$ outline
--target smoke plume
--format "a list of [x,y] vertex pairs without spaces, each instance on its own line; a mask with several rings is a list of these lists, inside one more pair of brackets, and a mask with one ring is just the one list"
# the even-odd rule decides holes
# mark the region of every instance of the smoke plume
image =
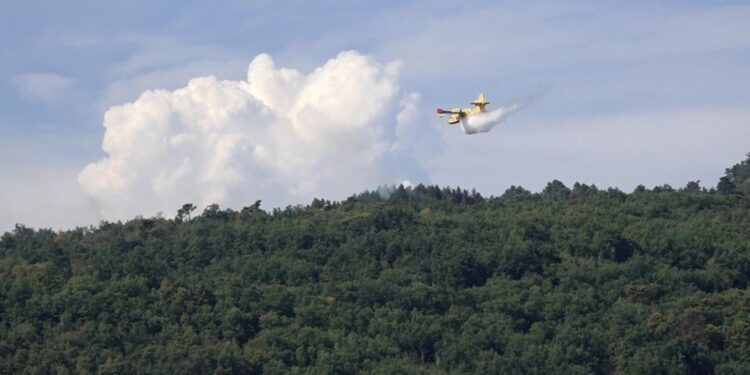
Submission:
[[104,218],[115,219],[172,211],[189,201],[201,207],[213,203],[235,207],[260,199],[268,206],[307,202],[317,195],[337,199],[355,192],[390,182],[383,167],[387,154],[396,142],[394,129],[399,113],[398,61],[383,65],[371,58],[353,51],[345,51],[308,74],[292,69],[276,67],[271,57],[264,54],[258,56],[249,64],[247,80],[223,81],[211,76],[192,79],[185,87],[173,91],[159,90],[146,91],[134,102],[110,108],[104,116],[105,133],[102,147],[107,155],[102,160],[88,165],[80,172],[78,180],[87,195],[96,201]]
[[524,99],[518,100],[494,110],[477,114],[473,116],[463,118],[461,121],[461,126],[464,133],[468,135],[488,132],[497,125],[503,122],[512,114],[531,104],[540,98],[549,89],[545,87],[536,94]]

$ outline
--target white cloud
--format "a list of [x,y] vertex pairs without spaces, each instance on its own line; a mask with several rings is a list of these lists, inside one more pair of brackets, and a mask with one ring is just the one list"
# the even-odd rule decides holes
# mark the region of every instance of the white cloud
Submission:
[[431,162],[435,155],[441,152],[442,142],[437,131],[437,127],[430,123],[422,112],[421,94],[414,92],[405,96],[399,103],[401,109],[396,116],[396,125],[393,131],[395,140],[391,145],[389,150],[387,164],[393,167],[390,168],[393,177],[405,181],[416,181],[420,183],[428,183],[432,180],[424,173],[425,169]]
[[221,81],[211,76],[192,79],[187,86],[173,91],[160,90],[146,91],[134,102],[110,108],[105,115],[103,149],[109,156],[85,167],[78,177],[84,191],[99,204],[103,216],[108,219],[127,218],[140,214],[150,215],[158,211],[170,212],[187,202],[203,205],[217,203],[237,208],[259,198],[271,205],[305,202],[316,195],[339,199],[349,194],[384,183],[392,182],[384,165],[388,150],[394,141],[390,134],[396,122],[399,62],[382,65],[373,59],[353,51],[343,52],[308,74],[291,69],[277,68],[269,55],[259,55],[250,63],[247,81]]
[[114,105],[135,100],[143,91],[158,89],[174,90],[181,87],[189,80],[194,77],[209,75],[226,78],[231,78],[230,73],[238,73],[238,77],[242,75],[242,71],[247,63],[247,59],[235,59],[217,60],[208,59],[195,61],[171,67],[156,67],[145,72],[136,72],[114,80],[108,84],[106,90],[101,96],[97,103],[105,110]]
[[424,130],[419,128],[424,124],[424,116],[419,108],[421,97],[420,93],[411,93],[400,102],[401,110],[396,117],[397,124],[396,127],[397,142],[392,145],[392,150],[396,151],[400,151],[412,148],[413,144],[423,138]]
[[12,81],[23,97],[28,99],[35,100],[47,103],[53,102],[61,97],[73,86],[74,82],[71,78],[52,73],[31,73],[15,76]]

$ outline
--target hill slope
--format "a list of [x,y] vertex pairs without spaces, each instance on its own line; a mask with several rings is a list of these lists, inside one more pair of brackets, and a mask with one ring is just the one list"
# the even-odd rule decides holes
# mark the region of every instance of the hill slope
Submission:
[[576,184],[571,190],[555,180],[539,195],[514,187],[500,197],[488,198],[461,190],[432,187],[398,188],[386,199],[369,191],[339,203],[316,200],[309,206],[264,212],[257,203],[238,212],[211,206],[189,221],[189,208],[174,219],[150,218],[57,233],[20,226],[0,239],[0,373],[400,373],[697,373],[750,374],[750,196],[702,192],[698,189],[640,188],[630,194]]

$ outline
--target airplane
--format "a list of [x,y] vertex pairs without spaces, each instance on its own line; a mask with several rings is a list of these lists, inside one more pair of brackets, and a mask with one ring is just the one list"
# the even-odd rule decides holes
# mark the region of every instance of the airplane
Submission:
[[473,102],[469,103],[475,106],[472,108],[454,108],[449,110],[445,110],[439,107],[437,110],[438,117],[442,117],[448,114],[450,115],[447,121],[448,124],[453,125],[457,124],[463,119],[486,111],[486,105],[491,104],[485,100],[483,93],[480,93],[478,97]]

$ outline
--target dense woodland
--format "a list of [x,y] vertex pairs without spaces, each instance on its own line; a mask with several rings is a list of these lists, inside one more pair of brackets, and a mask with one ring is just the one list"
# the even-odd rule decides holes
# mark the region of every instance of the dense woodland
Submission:
[[330,373],[419,374],[563,373],[568,374],[750,374],[750,153],[747,160],[728,169],[715,188],[705,189],[696,181],[676,190],[666,185],[627,193],[581,184],[568,187],[554,180],[539,194],[514,186],[497,198],[460,189],[420,186],[361,193],[339,203],[316,199],[310,205],[263,211],[259,202],[237,211],[210,206],[200,212],[188,203],[172,218],[143,218],[59,232],[18,226],[0,239],[0,374],[57,374],[80,373],[115,374],[161,373],[178,374]]

